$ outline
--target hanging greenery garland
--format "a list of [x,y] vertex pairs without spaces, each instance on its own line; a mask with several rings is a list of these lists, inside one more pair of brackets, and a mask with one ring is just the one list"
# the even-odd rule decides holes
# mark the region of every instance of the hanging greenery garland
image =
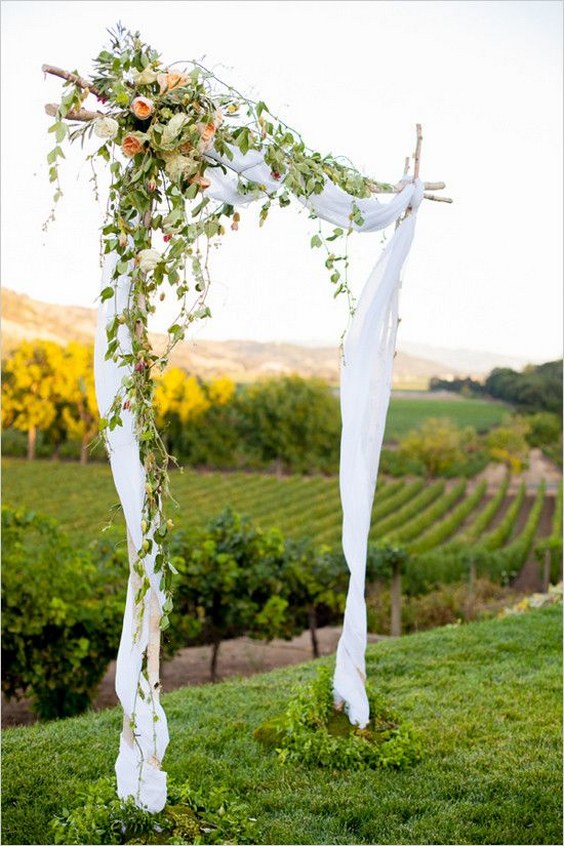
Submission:
[[[44,70],[65,78],[65,92],[60,105],[51,109],[56,119],[48,131],[55,134],[55,147],[48,153],[49,179],[56,184],[55,203],[62,196],[57,165],[64,156],[60,143],[92,136],[103,141],[88,159],[94,164],[98,158],[108,163],[111,175],[107,218],[102,230],[102,252],[118,254],[112,283],[101,291],[101,301],[115,297],[119,276],[128,273],[131,283],[128,306],[107,325],[107,357],[126,367],[126,375],[107,417],[101,420],[102,429],[119,427],[124,408],[133,412],[146,479],[142,545],[136,570],[143,583],[136,599],[139,603],[150,586],[141,560],[158,545],[155,569],[163,574],[167,596],[160,627],[167,628],[172,569],[167,552],[167,537],[173,525],[166,512],[169,489],[168,468],[172,460],[157,430],[153,405],[153,375],[164,368],[175,345],[181,341],[191,323],[211,316],[206,300],[210,285],[209,254],[229,228],[238,230],[241,216],[234,207],[205,195],[214,169],[228,170],[235,152],[259,151],[279,187],[274,190],[238,174],[238,193],[263,200],[259,214],[259,226],[264,223],[272,206],[287,207],[293,198],[305,199],[322,191],[328,179],[355,197],[366,197],[376,190],[393,190],[392,186],[368,180],[346,162],[308,149],[300,135],[272,115],[264,102],[253,102],[197,63],[183,63],[182,71],[162,63],[158,53],[120,25],[110,32],[111,46],[99,53],[91,80],[44,65]],[[349,231],[336,227],[327,239],[320,230],[311,239],[312,247],[326,247],[325,263],[336,294],[347,293],[351,312],[353,307],[348,286],[346,242],[354,224],[363,225],[360,209],[353,204]],[[166,350],[157,355],[148,338],[148,318],[165,295],[172,290],[178,304],[178,316],[169,327]],[[125,323],[133,340],[130,350],[121,349],[118,330]],[[84,100],[93,93],[105,111],[89,112],[83,109]],[[343,253],[338,255],[332,242],[345,241]]]

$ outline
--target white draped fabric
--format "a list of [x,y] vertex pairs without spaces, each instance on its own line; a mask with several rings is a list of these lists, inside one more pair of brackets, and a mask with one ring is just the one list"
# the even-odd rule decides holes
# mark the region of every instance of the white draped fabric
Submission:
[[[373,232],[388,227],[411,205],[412,213],[400,224],[367,282],[345,340],[341,377],[342,435],[340,481],[343,512],[343,548],[351,576],[341,639],[338,646],[334,686],[336,703],[344,704],[351,721],[364,727],[370,715],[364,685],[365,677],[366,615],[364,588],[367,542],[378,464],[389,397],[397,323],[397,306],[401,271],[413,238],[416,211],[423,197],[423,183],[406,178],[403,189],[384,204],[375,197],[356,199],[328,180],[322,193],[311,197],[304,203],[320,218],[345,229],[351,225],[349,215],[357,206],[365,222],[352,228],[362,232]],[[119,796],[134,796],[137,803],[153,811],[161,810],[166,801],[166,776],[160,766],[168,741],[166,719],[159,701],[158,690],[144,673],[144,655],[150,646],[149,609],[152,602],[162,608],[163,596],[154,569],[154,555],[142,559],[151,586],[140,609],[133,601],[139,577],[131,570],[116,676],[116,689],[124,710],[124,722],[116,768]],[[107,434],[113,476],[126,518],[131,567],[142,542],[141,520],[146,483],[131,412],[122,411],[123,426]],[[254,150],[244,155],[234,148],[233,160],[209,154],[212,162],[226,167],[209,167],[205,173],[212,183],[205,193],[212,198],[235,206],[246,205],[281,187],[260,154]],[[95,354],[96,389],[101,416],[106,415],[127,371],[104,357],[107,347],[106,324],[127,306],[130,280],[126,274],[118,279],[117,297],[100,304]],[[104,263],[102,288],[110,285],[117,256],[110,253]],[[122,352],[132,347],[125,325],[118,328]],[[238,179],[258,183],[262,188],[245,193]]]

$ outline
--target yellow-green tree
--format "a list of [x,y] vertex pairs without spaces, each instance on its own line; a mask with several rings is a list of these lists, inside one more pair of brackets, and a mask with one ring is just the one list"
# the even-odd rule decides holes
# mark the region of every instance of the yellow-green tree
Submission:
[[516,416],[512,418],[505,418],[502,425],[491,430],[486,437],[486,444],[490,457],[494,461],[505,465],[510,471],[519,475],[528,465],[529,444],[527,442],[527,436],[530,431],[530,426],[524,418]]
[[57,404],[61,396],[61,379],[63,371],[63,348],[54,342],[44,341],[36,341],[23,343],[11,353],[3,367],[2,400],[2,424],[6,427],[11,426],[28,434],[28,447],[27,456],[30,461],[35,457],[37,435],[38,431],[46,431],[53,423],[57,414]]
[[79,440],[81,445],[80,454],[80,461],[83,465],[88,461],[88,446],[98,432],[99,418],[95,394],[93,360],[93,348],[84,346],[77,343],[70,343],[64,351],[64,373],[61,380],[61,390],[64,403],[62,409],[62,421],[68,435],[72,439]]
[[460,429],[449,418],[427,418],[417,428],[410,431],[400,440],[399,449],[401,455],[407,459],[417,459],[424,465],[429,476],[440,476],[464,460],[466,454],[473,452],[478,448],[478,440],[475,432],[472,428]]

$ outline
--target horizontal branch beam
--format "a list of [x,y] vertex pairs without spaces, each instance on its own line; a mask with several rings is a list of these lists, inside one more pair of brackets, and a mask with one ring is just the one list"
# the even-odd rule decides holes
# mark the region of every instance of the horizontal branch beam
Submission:
[[63,69],[46,64],[42,64],[42,69],[43,73],[50,74],[74,83],[83,89],[87,89],[98,97],[102,96],[100,91],[94,87],[91,83],[76,74],[71,73]]
[[453,199],[451,198],[436,195],[428,193],[424,193],[424,198],[430,200],[438,202],[453,203]]
[[[86,122],[94,120],[104,116],[104,113],[97,111],[97,112],[81,109],[77,111],[72,110],[67,113],[65,119],[72,121]],[[59,107],[55,104],[45,104],[45,112],[49,115],[55,117],[57,114]]]
[[[103,112],[81,109],[77,111],[70,111],[64,118],[71,121],[85,122],[92,121],[104,116]],[[423,182],[426,193],[423,198],[438,202],[452,203],[453,199],[446,197],[441,197],[427,192],[445,189],[446,185],[443,181],[436,181],[434,182]],[[380,183],[372,183],[370,186],[371,193],[375,194],[379,193],[383,194],[398,193],[405,187],[405,183],[399,183],[395,185]],[[51,116],[56,116],[59,107],[55,104],[45,104],[45,112]]]

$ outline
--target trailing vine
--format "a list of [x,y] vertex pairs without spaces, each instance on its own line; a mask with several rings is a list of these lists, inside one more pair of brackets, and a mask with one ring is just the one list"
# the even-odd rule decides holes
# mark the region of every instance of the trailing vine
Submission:
[[[111,176],[107,217],[102,230],[102,252],[117,255],[112,282],[100,292],[102,302],[116,297],[118,278],[126,273],[131,284],[128,305],[107,324],[107,357],[125,369],[122,386],[100,428],[110,431],[121,424],[124,409],[133,412],[146,479],[142,543],[135,568],[143,584],[136,598],[140,602],[149,586],[142,559],[156,550],[155,570],[162,573],[167,597],[161,622],[163,630],[168,624],[172,569],[167,552],[167,540],[172,524],[165,511],[169,493],[168,468],[172,460],[157,430],[153,405],[153,375],[166,367],[171,352],[193,322],[210,316],[207,297],[211,282],[209,260],[228,228],[238,230],[242,216],[233,206],[206,196],[210,173],[218,168],[226,173],[236,152],[259,151],[278,186],[274,190],[238,174],[238,192],[262,200],[258,224],[262,227],[272,206],[287,207],[294,197],[303,200],[322,191],[328,179],[358,199],[390,186],[369,180],[347,162],[308,149],[300,135],[271,113],[265,103],[248,99],[197,62],[183,63],[182,71],[163,64],[157,52],[119,24],[110,34],[110,45],[96,57],[91,79],[48,68],[65,79],[65,91],[49,132],[55,133],[55,147],[48,153],[49,177],[56,186],[55,203],[62,197],[58,167],[63,154],[61,143],[94,138],[103,142],[87,159],[94,165],[99,159],[108,164]],[[349,229],[335,228],[327,238],[320,229],[311,239],[312,248],[325,247],[325,263],[336,295],[345,293],[353,310],[347,278],[349,233],[363,222],[359,207],[353,204]],[[148,338],[148,320],[158,301],[172,294],[178,306],[178,315],[168,328],[166,349],[157,355]],[[104,111],[86,112],[82,104],[91,93]],[[128,327],[132,348],[122,348],[120,326]],[[333,244],[340,240],[345,242],[342,255]]]

